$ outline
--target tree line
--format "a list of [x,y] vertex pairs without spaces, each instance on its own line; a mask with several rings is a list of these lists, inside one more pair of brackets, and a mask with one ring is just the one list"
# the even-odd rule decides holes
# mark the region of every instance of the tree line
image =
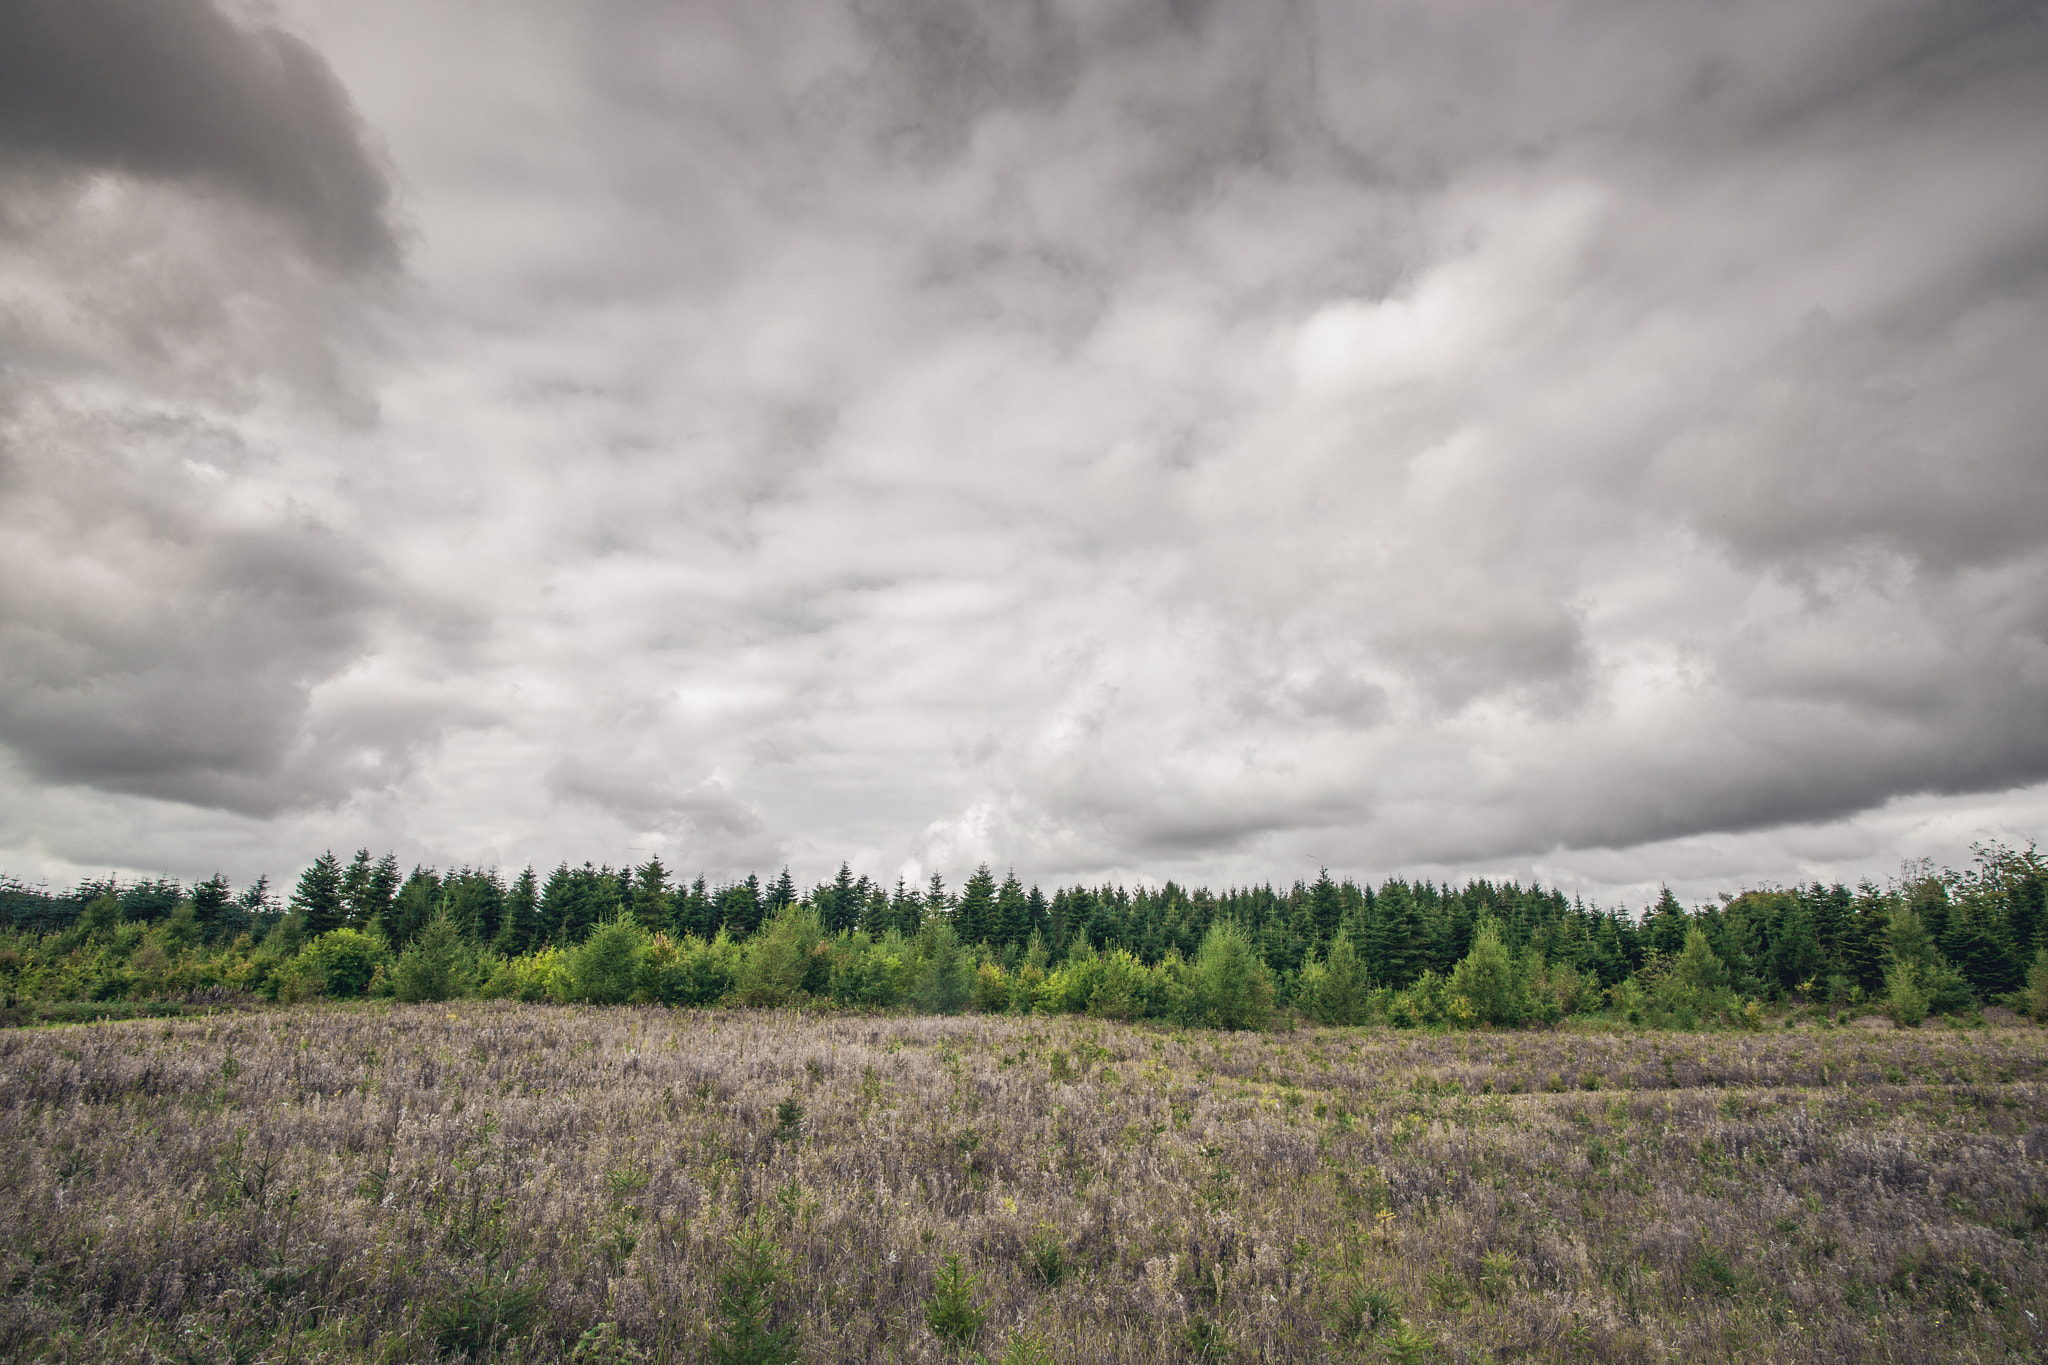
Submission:
[[982,865],[955,890],[935,873],[925,885],[881,884],[842,865],[834,878],[802,889],[786,868],[774,880],[678,881],[658,857],[633,867],[560,864],[550,872],[400,867],[393,856],[321,854],[282,897],[262,878],[238,891],[219,875],[187,887],[172,879],[89,880],[62,894],[0,878],[0,993],[11,1010],[33,1002],[174,1000],[205,992],[425,999],[461,994],[682,1005],[815,1003],[867,1009],[1074,1011],[1239,1024],[1289,1010],[1330,1023],[1511,1024],[1596,1014],[1663,1026],[1754,1023],[1762,1008],[1881,1009],[1911,1019],[2002,1004],[2031,1010],[2037,983],[2048,1006],[2048,864],[2035,849],[1986,844],[1961,872],[1915,863],[1884,883],[1756,888],[1687,908],[1667,889],[1641,912],[1591,905],[1548,888],[1482,879],[1455,886],[1393,877],[1374,885],[1331,877],[1213,891],[1177,885],[1031,887]]

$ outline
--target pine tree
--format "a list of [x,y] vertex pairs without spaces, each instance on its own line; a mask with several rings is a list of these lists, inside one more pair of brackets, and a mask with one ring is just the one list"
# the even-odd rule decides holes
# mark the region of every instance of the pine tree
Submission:
[[508,893],[499,931],[493,944],[494,950],[506,956],[514,956],[528,951],[536,946],[540,920],[539,897],[535,870],[529,865],[519,874]]
[[410,1003],[446,1000],[462,994],[468,983],[469,948],[462,929],[444,911],[436,914],[421,932],[417,940],[402,953],[394,967],[392,977],[394,992],[400,1001]]
[[955,932],[961,944],[971,947],[987,940],[993,927],[995,904],[995,882],[987,863],[979,865],[964,887],[953,921]]
[[1308,900],[1312,913],[1316,936],[1319,942],[1328,943],[1336,937],[1343,912],[1343,898],[1327,867],[1320,869],[1317,880],[1308,890]]
[[339,859],[328,849],[301,876],[290,900],[292,910],[299,915],[306,935],[310,938],[343,926],[346,915],[342,894],[344,877]]
[[825,902],[818,907],[824,932],[834,935],[851,931],[857,927],[865,899],[864,886],[858,887],[847,863],[843,861],[826,894]]
[[1375,899],[1372,915],[1368,922],[1362,956],[1374,980],[1397,989],[1410,985],[1428,964],[1428,932],[1412,889],[1405,882],[1393,881],[1386,884]]
[[1026,943],[1034,935],[1043,940],[1051,928],[1048,901],[1038,886],[1034,884],[1026,896]]
[[202,935],[209,940],[221,937],[231,931],[230,921],[232,909],[230,885],[224,875],[217,873],[211,878],[196,885],[192,891],[194,919]]
[[1789,992],[1795,990],[1804,982],[1817,976],[1823,971],[1825,963],[1809,912],[1803,903],[1794,898],[1784,909],[1769,956],[1770,971],[1779,988]]
[[1456,966],[1450,976],[1449,990],[1454,1002],[1461,999],[1480,1023],[1503,1025],[1519,1022],[1525,1012],[1524,985],[1516,970],[1513,958],[1503,943],[1496,923],[1490,919],[1479,920],[1470,952]]
[[635,871],[631,905],[632,914],[637,923],[650,932],[671,932],[674,928],[674,898],[667,884],[668,873],[656,855]]
[[1006,876],[996,894],[990,935],[991,941],[1004,948],[1020,948],[1028,937],[1030,929],[1028,900],[1021,884],[1012,869]]
[[726,887],[718,894],[717,911],[720,924],[736,939],[743,939],[751,935],[759,926],[763,917],[763,909],[758,878],[751,872],[744,881]]
[[924,902],[917,893],[909,888],[905,879],[900,876],[892,899],[890,927],[906,937],[914,936],[921,928],[924,916]]

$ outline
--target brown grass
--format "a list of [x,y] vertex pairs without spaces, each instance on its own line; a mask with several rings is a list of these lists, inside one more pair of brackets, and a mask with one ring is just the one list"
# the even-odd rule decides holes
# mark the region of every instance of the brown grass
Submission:
[[[2047,1209],[2044,1034],[2029,1028],[1727,1035],[1540,1033],[1445,1035],[1339,1030],[1266,1035],[1190,1033],[1062,1019],[808,1018],[794,1013],[606,1011],[467,1002],[410,1008],[331,1008],[0,1034],[0,1357],[9,1360],[408,1360],[428,1358],[464,1291],[538,1294],[535,1316],[505,1358],[680,1361],[704,1358],[732,1234],[754,1217],[788,1257],[776,1300],[812,1361],[999,1359],[1029,1337],[1059,1362],[1274,1359],[1898,1361],[2040,1359]],[[946,1253],[976,1272],[987,1325],[964,1352],[932,1335],[923,1308]],[[1358,1309],[1369,1291],[1403,1315],[1406,1334]],[[1049,1286],[1037,1266],[1056,1252],[1073,1272]]]

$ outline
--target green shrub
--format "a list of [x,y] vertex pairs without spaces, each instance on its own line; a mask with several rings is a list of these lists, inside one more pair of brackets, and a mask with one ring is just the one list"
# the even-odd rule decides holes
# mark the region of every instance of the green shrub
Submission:
[[1064,1246],[1050,1226],[1042,1225],[1027,1242],[1027,1253],[1032,1271],[1046,1288],[1055,1288],[1066,1279],[1071,1269]]
[[1368,1022],[1371,1008],[1371,987],[1364,964],[1358,957],[1348,934],[1340,934],[1331,944],[1326,957],[1305,964],[1297,985],[1296,995],[1306,1013],[1318,1022],[1328,1025],[1347,1026]]
[[633,997],[642,957],[647,949],[649,936],[628,912],[600,923],[585,941],[569,954],[567,971],[572,999],[608,1005],[625,1003]]
[[886,1009],[898,1002],[908,969],[905,962],[906,946],[900,936],[892,932],[878,942],[865,933],[856,933],[834,944],[827,987],[835,1003],[845,1007],[867,1010]]
[[1886,976],[1887,990],[1887,1010],[1891,1018],[1901,1027],[1910,1028],[1918,1026],[1928,1014],[1928,999],[1919,986],[1919,967],[1914,961],[1895,961]]
[[784,1255],[770,1237],[758,1213],[726,1240],[727,1260],[718,1273],[719,1292],[715,1307],[721,1321],[709,1343],[710,1358],[719,1365],[795,1365],[800,1358],[796,1345],[799,1324],[793,1320],[774,1326],[776,1311],[773,1290],[784,1269]]
[[1482,919],[1477,928],[1469,954],[1454,967],[1447,990],[1453,1013],[1460,1013],[1456,1002],[1461,1002],[1472,1017],[1462,1022],[1475,1021],[1497,1026],[1521,1022],[1526,1005],[1523,983],[1492,919]]
[[959,1254],[949,1254],[944,1259],[925,1307],[926,1323],[935,1334],[946,1340],[963,1345],[972,1340],[982,1327],[986,1312],[974,1303],[973,1294],[979,1284],[979,1277],[967,1274]]
[[473,948],[444,911],[437,914],[399,957],[391,974],[393,992],[402,1002],[413,1003],[446,1000],[463,994],[469,986],[473,967]]
[[567,955],[550,946],[531,953],[497,961],[489,977],[479,989],[478,994],[487,999],[509,999],[532,1003],[564,998],[568,992],[567,975]]
[[539,1285],[516,1287],[497,1277],[488,1277],[460,1289],[453,1297],[428,1309],[424,1326],[442,1351],[480,1357],[529,1330],[537,1319],[540,1300]]
[[1399,1326],[1403,1319],[1396,1301],[1390,1293],[1361,1284],[1355,1284],[1347,1287],[1335,1310],[1332,1326],[1340,1339],[1354,1344],[1362,1343],[1375,1332]]
[[[785,904],[746,946],[737,984],[739,1002],[751,1006],[779,1006],[789,1004],[808,989],[813,962],[825,934],[817,910],[797,903]],[[829,986],[829,958],[821,963],[822,986]]]
[[950,925],[937,921],[927,921],[917,937],[917,950],[921,965],[912,999],[913,1007],[923,1014],[958,1014],[968,1005],[970,996],[970,983],[964,954]]
[[325,994],[340,998],[355,998],[365,995],[379,970],[386,967],[391,959],[389,946],[382,937],[345,927],[319,935],[299,955],[323,981]]
[[678,941],[658,932],[649,940],[635,972],[635,997],[644,1001],[672,1006],[698,1007],[715,1004],[733,987],[740,954],[727,933],[723,929],[710,943],[691,934]]
[[1219,919],[1212,924],[1202,944],[1194,972],[1195,1003],[1205,1020],[1220,1028],[1236,1030],[1262,1028],[1270,1021],[1273,1005],[1273,991],[1269,971],[1243,927],[1231,920]]

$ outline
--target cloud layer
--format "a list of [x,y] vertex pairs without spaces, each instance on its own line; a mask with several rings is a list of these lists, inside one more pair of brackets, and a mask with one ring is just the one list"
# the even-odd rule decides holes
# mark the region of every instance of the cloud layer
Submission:
[[305,0],[270,18],[102,1],[8,6],[0,22],[77,79],[0,86],[4,394],[0,729],[22,787],[0,811],[0,841],[55,866],[137,858],[275,871],[328,842],[387,844],[436,860],[664,857],[715,875],[770,863],[955,872],[985,857],[1039,876],[1293,877],[1304,868],[1494,870],[1627,889],[1674,857],[1704,883],[1798,875],[1853,847],[1873,866],[2040,820],[2048,759],[2048,29],[2031,5],[1612,6],[872,0],[787,6],[507,3],[488,27],[460,6]]

